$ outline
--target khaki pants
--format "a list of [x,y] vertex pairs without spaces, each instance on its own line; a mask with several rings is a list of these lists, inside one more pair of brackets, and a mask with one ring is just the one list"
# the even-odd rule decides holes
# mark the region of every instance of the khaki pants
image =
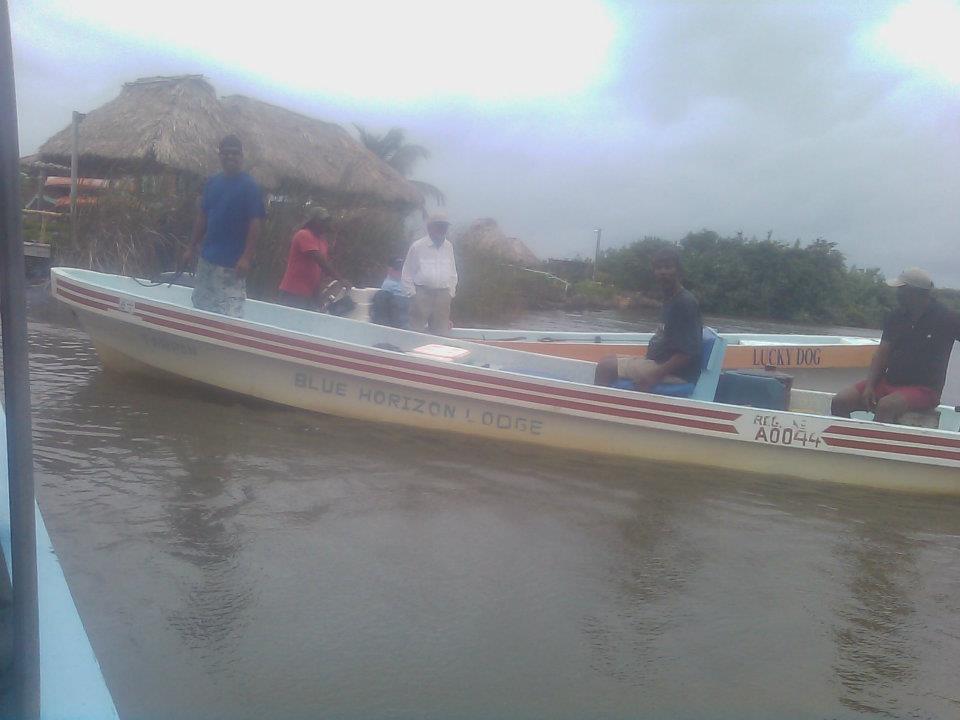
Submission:
[[410,329],[419,332],[427,331],[433,334],[445,336],[449,334],[450,322],[450,310],[452,298],[449,290],[444,288],[434,289],[416,285],[416,293],[413,299],[410,315]]
[[[657,367],[657,363],[650,359],[631,356],[617,355],[617,363],[618,377],[632,380],[636,382],[645,382],[649,374]],[[672,375],[668,375],[661,379],[658,383],[671,384],[676,384],[687,383],[688,381],[682,378]]]

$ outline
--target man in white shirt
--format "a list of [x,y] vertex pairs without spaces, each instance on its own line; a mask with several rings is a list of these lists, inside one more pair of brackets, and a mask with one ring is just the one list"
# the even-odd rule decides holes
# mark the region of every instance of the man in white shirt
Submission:
[[450,327],[450,307],[458,282],[458,277],[452,244],[446,237],[450,224],[444,213],[437,212],[428,217],[427,228],[428,234],[413,243],[408,251],[403,267],[401,279],[404,286],[414,295],[410,315],[410,329],[421,332],[425,330],[435,335],[448,335]]

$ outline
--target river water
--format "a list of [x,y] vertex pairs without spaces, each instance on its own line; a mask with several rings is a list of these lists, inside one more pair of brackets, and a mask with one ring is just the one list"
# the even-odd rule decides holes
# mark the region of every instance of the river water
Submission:
[[[707,471],[611,461],[337,419],[245,400],[190,386],[104,373],[84,332],[39,291],[31,295],[31,352],[38,493],[41,509],[122,718],[451,718],[960,718],[960,501]],[[550,314],[524,319],[527,325],[640,331],[650,326],[602,314],[569,316]],[[754,323],[722,329],[767,329]],[[956,363],[950,393],[960,387]]]

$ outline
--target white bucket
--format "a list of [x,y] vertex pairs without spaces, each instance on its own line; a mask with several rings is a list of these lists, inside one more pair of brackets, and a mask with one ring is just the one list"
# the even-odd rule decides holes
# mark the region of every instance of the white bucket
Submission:
[[370,318],[370,310],[373,297],[380,288],[352,288],[349,292],[349,296],[355,304],[355,309],[345,316],[346,318],[367,322]]

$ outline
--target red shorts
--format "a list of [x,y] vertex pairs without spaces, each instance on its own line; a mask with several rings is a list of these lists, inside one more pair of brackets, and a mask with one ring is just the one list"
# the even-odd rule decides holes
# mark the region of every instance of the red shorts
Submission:
[[[933,389],[923,386],[899,386],[888,383],[885,378],[881,378],[876,388],[877,399],[893,394],[899,394],[904,398],[909,410],[929,410],[939,405],[940,397]],[[868,381],[859,381],[854,387],[862,394]]]

